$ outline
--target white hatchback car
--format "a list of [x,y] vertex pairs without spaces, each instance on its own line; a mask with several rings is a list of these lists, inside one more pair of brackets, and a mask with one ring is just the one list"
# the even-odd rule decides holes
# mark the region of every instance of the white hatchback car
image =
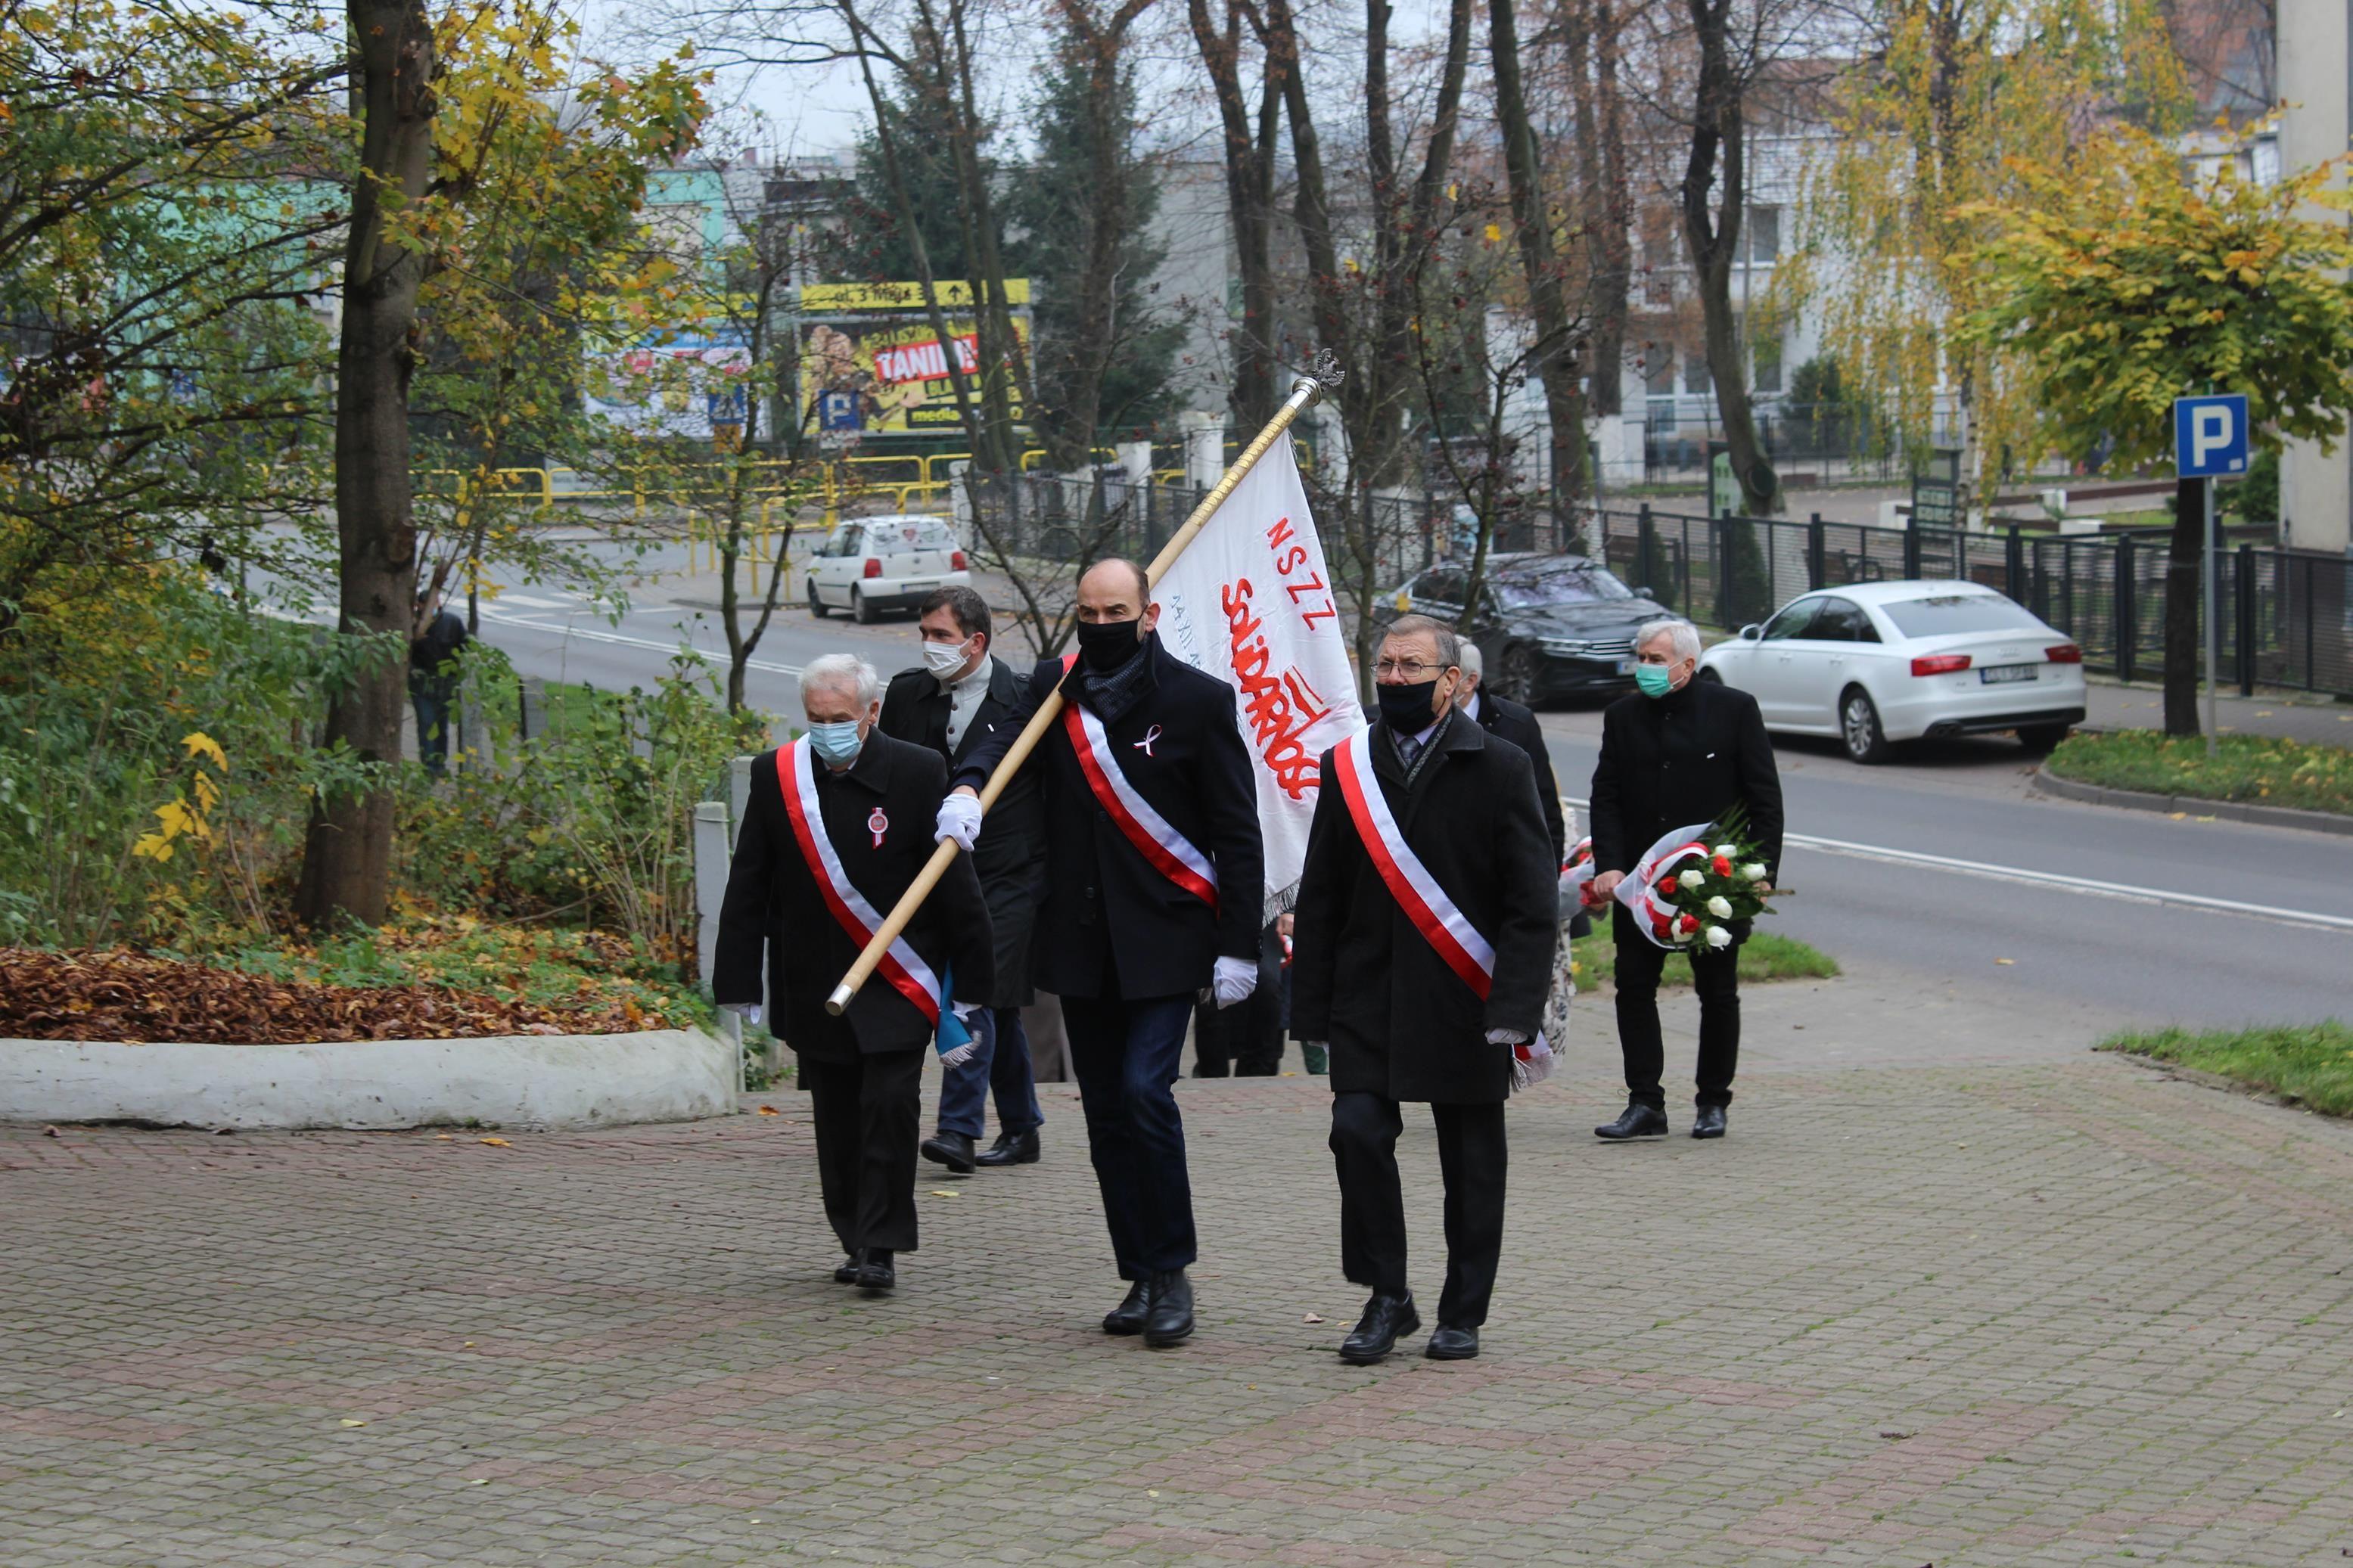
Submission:
[[1902,581],[1854,584],[1813,592],[1792,600],[1761,626],[1752,626],[1703,653],[1698,678],[1716,679],[1755,696],[1768,731],[1839,737],[1850,757],[1865,763],[1884,761],[1894,742],[1926,737],[2013,731],[2031,751],[2048,751],[2085,717],[2085,691],[2080,647],[2000,593],[1975,584],[1947,581]]
[[923,599],[940,586],[969,584],[968,562],[945,519],[927,513],[846,519],[839,522],[822,548],[804,565],[807,602],[813,616],[822,618],[837,608],[847,609],[859,624],[872,624],[885,609],[918,610]]

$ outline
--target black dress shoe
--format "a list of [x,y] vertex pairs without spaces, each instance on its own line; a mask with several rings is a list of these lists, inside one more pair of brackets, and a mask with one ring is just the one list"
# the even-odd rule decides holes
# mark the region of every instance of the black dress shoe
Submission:
[[1191,1335],[1195,1326],[1193,1289],[1182,1268],[1159,1273],[1152,1281],[1150,1305],[1144,1327],[1144,1340],[1149,1348],[1165,1348],[1177,1344]]
[[962,1133],[943,1131],[922,1142],[921,1152],[925,1159],[943,1165],[951,1173],[960,1174],[970,1173],[976,1168],[973,1137]]
[[1476,1329],[1440,1324],[1431,1334],[1426,1344],[1424,1353],[1427,1359],[1445,1361],[1473,1360],[1479,1353],[1479,1336]]
[[845,1285],[853,1285],[857,1283],[861,1262],[859,1256],[854,1253],[848,1256],[844,1263],[835,1269],[832,1276],[834,1282]]
[[1102,1327],[1107,1334],[1131,1336],[1143,1333],[1153,1300],[1149,1279],[1133,1282],[1120,1305],[1103,1318]]
[[1642,1137],[1665,1136],[1670,1130],[1663,1111],[1639,1102],[1631,1102],[1615,1121],[1594,1128],[1595,1136],[1603,1140],[1619,1141]]
[[1387,1357],[1399,1337],[1417,1331],[1421,1324],[1410,1296],[1396,1296],[1376,1293],[1359,1314],[1354,1328],[1339,1347],[1338,1353],[1342,1361],[1359,1365],[1373,1365]]
[[891,1291],[895,1286],[895,1273],[893,1253],[889,1249],[871,1248],[864,1251],[855,1281],[862,1292],[870,1294],[880,1294]]
[[1040,1157],[1040,1142],[1038,1131],[1034,1128],[1018,1132],[1001,1132],[993,1146],[987,1152],[976,1156],[976,1164],[985,1167],[997,1167],[1038,1163]]
[[1704,1105],[1697,1108],[1691,1135],[1696,1139],[1722,1138],[1726,1132],[1726,1110],[1722,1105]]

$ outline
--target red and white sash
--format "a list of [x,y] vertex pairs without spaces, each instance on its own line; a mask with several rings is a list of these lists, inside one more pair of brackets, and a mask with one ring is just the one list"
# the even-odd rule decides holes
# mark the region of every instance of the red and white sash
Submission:
[[[1091,789],[1115,825],[1147,861],[1178,887],[1206,901],[1214,912],[1219,903],[1217,874],[1209,859],[1161,816],[1134,788],[1120,769],[1113,744],[1098,716],[1067,697],[1061,714],[1066,732]],[[1066,677],[1078,657],[1075,651],[1063,657]]]
[[[835,921],[861,950],[882,923],[883,917],[851,883],[825,829],[817,788],[810,742],[806,736],[776,752],[777,783],[798,847]],[[936,1028],[944,1005],[938,978],[902,936],[892,941],[879,966],[879,973]]]
[[1410,849],[1380,790],[1366,742],[1369,730],[1341,742],[1332,752],[1343,796],[1360,837],[1383,880],[1409,920],[1455,973],[1482,1000],[1489,995],[1495,957],[1492,945],[1476,929]]

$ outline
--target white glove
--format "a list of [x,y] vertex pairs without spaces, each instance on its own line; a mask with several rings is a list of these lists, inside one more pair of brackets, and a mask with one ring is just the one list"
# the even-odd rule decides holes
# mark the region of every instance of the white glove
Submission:
[[976,797],[955,792],[944,797],[937,814],[935,841],[954,840],[964,852],[971,852],[981,827],[984,814]]
[[967,1003],[956,1002],[952,1004],[952,1015],[960,1022],[968,1022],[982,1005]]
[[756,1026],[760,1023],[763,1016],[763,1005],[758,1003],[729,1003],[721,1005],[725,1009],[740,1016],[745,1023]]
[[1485,1040],[1489,1044],[1516,1046],[1527,1043],[1530,1037],[1524,1032],[1509,1029],[1496,1028],[1488,1030],[1485,1035]]
[[1259,964],[1255,959],[1220,956],[1215,960],[1212,986],[1217,1006],[1221,1009],[1243,1001],[1254,992],[1259,981]]

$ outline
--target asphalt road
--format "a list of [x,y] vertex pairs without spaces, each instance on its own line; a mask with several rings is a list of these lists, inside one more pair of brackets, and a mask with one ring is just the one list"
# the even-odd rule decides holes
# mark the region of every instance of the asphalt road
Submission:
[[[2353,1016],[2353,838],[2124,811],[2036,798],[2027,790],[2031,766],[2012,741],[1988,738],[1925,746],[1896,764],[1869,769],[1849,762],[1828,742],[1789,740],[1781,753],[1792,840],[1782,878],[1795,891],[1777,918],[1781,928],[1861,968],[1916,981],[1924,996],[1997,986],[2079,1023],[2086,1031],[2175,1022],[2206,1026]],[[509,592],[482,611],[482,633],[526,674],[622,688],[656,679],[683,643],[724,661],[716,616],[698,604],[692,581],[652,579],[638,588],[619,616],[564,590],[533,586]],[[776,713],[794,710],[797,667],[820,652],[854,648],[887,673],[914,662],[914,631],[906,619],[864,628],[794,607],[781,612],[755,655],[746,686],[753,705]],[[1591,708],[1544,716],[1564,794],[1583,797],[1598,752],[1600,715]]]

